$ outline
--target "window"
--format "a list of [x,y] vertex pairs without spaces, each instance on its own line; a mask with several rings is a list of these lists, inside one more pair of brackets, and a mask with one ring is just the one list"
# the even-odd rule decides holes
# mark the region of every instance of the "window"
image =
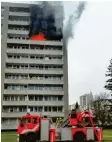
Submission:
[[17,59],[21,58],[19,57],[21,56],[17,56]]
[[7,47],[8,49],[12,49],[14,47],[9,45]]
[[45,112],[47,112],[47,107],[44,107]]
[[10,55],[8,55],[8,58],[12,58],[12,56]]
[[13,65],[13,69],[16,69],[18,67],[15,65]]
[[63,97],[59,96],[58,97],[58,101],[62,101],[63,99]]
[[25,97],[23,96],[21,96],[19,97],[20,101],[25,101]]
[[29,101],[33,101],[34,99],[34,97],[33,96],[29,96]]
[[29,108],[32,113],[33,111],[33,107],[31,107]]
[[31,47],[32,50],[36,49],[34,48],[36,47]]
[[53,111],[56,112],[57,112],[57,107],[53,107]]
[[37,122],[37,118],[33,118],[33,123],[36,124]]
[[7,101],[11,100],[10,99],[9,96],[4,96],[4,100]]
[[57,101],[57,97],[55,96],[53,96],[53,101]]
[[39,112],[42,112],[42,107],[39,107]]
[[30,118],[26,118],[26,123],[31,123],[31,119]]
[[13,107],[10,107],[9,110],[9,112],[13,112]]
[[49,60],[49,57],[45,57],[45,60]]
[[34,111],[37,112],[37,107],[34,107]]
[[28,89],[30,90],[34,90],[34,86],[29,86]]
[[38,101],[38,96],[35,96],[35,101]]
[[42,101],[43,99],[43,97],[41,96],[39,96],[39,101]]
[[21,56],[21,58],[28,58],[27,54],[26,56],[24,55],[25,56]]
[[18,96],[15,96],[15,101],[18,101]]
[[3,118],[2,122],[6,124],[9,124],[9,119]]
[[35,59],[35,56],[30,56],[31,59]]
[[1,9],[4,10],[4,8],[5,7],[1,6]]
[[48,101],[48,97],[46,95],[45,97],[45,101]]
[[49,112],[51,112],[51,107],[49,107]]
[[58,112],[62,112],[62,107],[58,107]]
[[16,86],[11,86],[9,87],[13,89],[11,90],[15,90],[16,88]]
[[31,123],[31,118],[23,118],[21,121],[21,126],[23,126],[28,123]]
[[11,101],[14,101],[14,96],[11,96]]

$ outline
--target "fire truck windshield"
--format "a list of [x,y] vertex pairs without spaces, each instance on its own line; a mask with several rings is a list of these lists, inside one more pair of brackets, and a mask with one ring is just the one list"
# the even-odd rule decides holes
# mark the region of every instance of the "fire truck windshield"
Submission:
[[24,126],[26,124],[31,123],[31,118],[22,118],[21,121],[21,126]]
[[33,119],[33,123],[36,124],[37,122],[37,118],[35,116]]

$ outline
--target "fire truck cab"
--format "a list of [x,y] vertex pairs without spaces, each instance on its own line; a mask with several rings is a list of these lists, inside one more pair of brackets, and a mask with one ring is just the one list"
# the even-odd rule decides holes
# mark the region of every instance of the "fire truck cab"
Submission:
[[33,115],[27,114],[21,118],[17,129],[18,137],[19,135],[18,141],[21,142],[30,142],[45,141],[43,140],[48,141],[55,141],[55,128],[53,127],[52,120],[50,118],[44,117],[37,115]]

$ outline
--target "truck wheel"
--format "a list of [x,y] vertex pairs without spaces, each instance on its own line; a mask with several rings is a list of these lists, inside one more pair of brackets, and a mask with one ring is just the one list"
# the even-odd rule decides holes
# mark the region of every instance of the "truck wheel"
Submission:
[[86,138],[84,134],[82,133],[77,133],[74,135],[73,142],[86,142]]
[[31,133],[27,134],[26,142],[36,142],[36,138],[34,133]]
[[25,136],[21,135],[19,137],[19,142],[24,142],[24,137]]

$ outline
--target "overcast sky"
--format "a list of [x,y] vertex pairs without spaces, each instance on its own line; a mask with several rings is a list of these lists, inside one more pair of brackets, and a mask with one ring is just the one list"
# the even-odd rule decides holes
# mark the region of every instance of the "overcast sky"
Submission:
[[91,90],[94,95],[99,93],[105,91],[104,87],[106,78],[105,75],[107,68],[109,64],[109,61],[112,57],[112,2],[88,2],[86,8],[83,13],[81,18],[74,30],[75,34],[75,37],[71,40],[70,40],[68,48],[68,62],[69,68],[68,66],[69,72],[69,98],[70,104],[72,104],[76,101],[79,100],[79,96],[90,92]]
[[[97,2],[93,1],[95,2],[88,2],[87,6],[82,15],[80,20],[77,25],[74,29],[74,38],[70,40],[68,48],[68,67],[69,73],[68,71],[69,81],[69,100],[70,104],[72,104],[79,100],[79,96],[90,92],[91,90],[94,95],[99,93],[105,91],[104,87],[106,79],[105,74],[107,70],[108,64],[109,66],[109,61],[112,57],[112,2]],[[70,14],[70,12],[74,10],[74,6],[72,1],[72,3],[69,2],[69,4],[65,4],[66,10],[66,14]]]

